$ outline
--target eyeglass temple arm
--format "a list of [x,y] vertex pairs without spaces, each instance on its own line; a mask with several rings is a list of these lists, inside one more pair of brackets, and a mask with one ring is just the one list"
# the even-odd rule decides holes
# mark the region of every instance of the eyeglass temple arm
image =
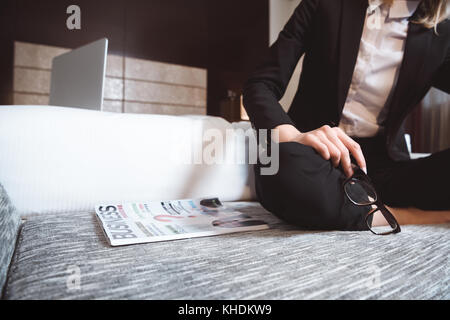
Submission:
[[388,222],[391,227],[394,228],[399,228],[399,225],[397,221],[390,211],[383,205],[380,205],[378,206],[381,212]]

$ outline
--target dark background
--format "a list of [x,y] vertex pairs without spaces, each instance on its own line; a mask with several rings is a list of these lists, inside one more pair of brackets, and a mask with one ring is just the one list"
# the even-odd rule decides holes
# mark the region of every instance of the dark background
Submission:
[[[0,72],[0,104],[12,104],[11,96],[13,76],[13,42],[21,41],[70,48],[75,48],[103,37],[109,38],[109,53],[157,61],[204,68],[208,69],[208,115],[220,115],[220,101],[226,98],[228,89],[241,93],[243,84],[247,77],[264,55],[268,47],[269,25],[268,0],[100,0],[0,0]],[[81,7],[81,30],[68,30],[66,26],[67,8],[71,3]]]

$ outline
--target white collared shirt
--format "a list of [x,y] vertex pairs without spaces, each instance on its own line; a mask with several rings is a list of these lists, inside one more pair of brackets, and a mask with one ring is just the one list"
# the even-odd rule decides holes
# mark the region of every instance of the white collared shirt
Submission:
[[392,7],[382,4],[382,0],[369,0],[369,6],[367,12],[357,59],[351,83],[339,125],[348,135],[358,137],[371,137],[376,135],[382,127],[386,116],[386,106],[393,91],[398,75],[403,56],[408,27],[408,19],[417,8],[419,1],[409,0],[394,0]]

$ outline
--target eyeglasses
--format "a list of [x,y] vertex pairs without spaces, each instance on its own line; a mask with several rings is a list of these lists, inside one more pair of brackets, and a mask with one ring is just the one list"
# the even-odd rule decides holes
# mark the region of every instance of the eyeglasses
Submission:
[[365,220],[368,227],[371,232],[378,235],[385,235],[393,233],[397,233],[401,231],[400,226],[390,211],[385,207],[377,193],[369,177],[364,172],[364,171],[357,167],[354,171],[354,174],[349,178],[344,181],[343,186],[344,191],[349,200],[354,204],[358,206],[372,206],[372,209],[368,213]]

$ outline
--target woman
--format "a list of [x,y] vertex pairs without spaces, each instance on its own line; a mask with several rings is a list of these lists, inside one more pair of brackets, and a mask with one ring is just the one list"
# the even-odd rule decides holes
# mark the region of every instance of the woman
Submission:
[[[450,210],[450,148],[423,159],[409,160],[403,135],[402,122],[432,86],[450,94],[450,36],[449,5],[447,0],[368,0],[302,0],[270,50],[269,59],[249,78],[244,91],[244,104],[255,129],[279,129],[280,170],[273,176],[260,175],[256,165],[256,187],[258,196],[263,206],[281,218],[304,228],[323,229],[368,230],[366,219],[368,208],[354,205],[343,193],[342,181],[353,174],[352,157],[358,166],[367,172],[385,204],[397,207],[414,207],[426,210]],[[279,103],[296,65],[303,54],[305,55],[299,87],[288,113],[284,112]],[[449,221],[450,211],[440,211],[436,221],[436,212],[420,217],[420,223]],[[418,221],[403,217],[400,210],[393,213],[400,223],[414,223]],[[379,219],[373,219],[373,224],[381,223]]]

